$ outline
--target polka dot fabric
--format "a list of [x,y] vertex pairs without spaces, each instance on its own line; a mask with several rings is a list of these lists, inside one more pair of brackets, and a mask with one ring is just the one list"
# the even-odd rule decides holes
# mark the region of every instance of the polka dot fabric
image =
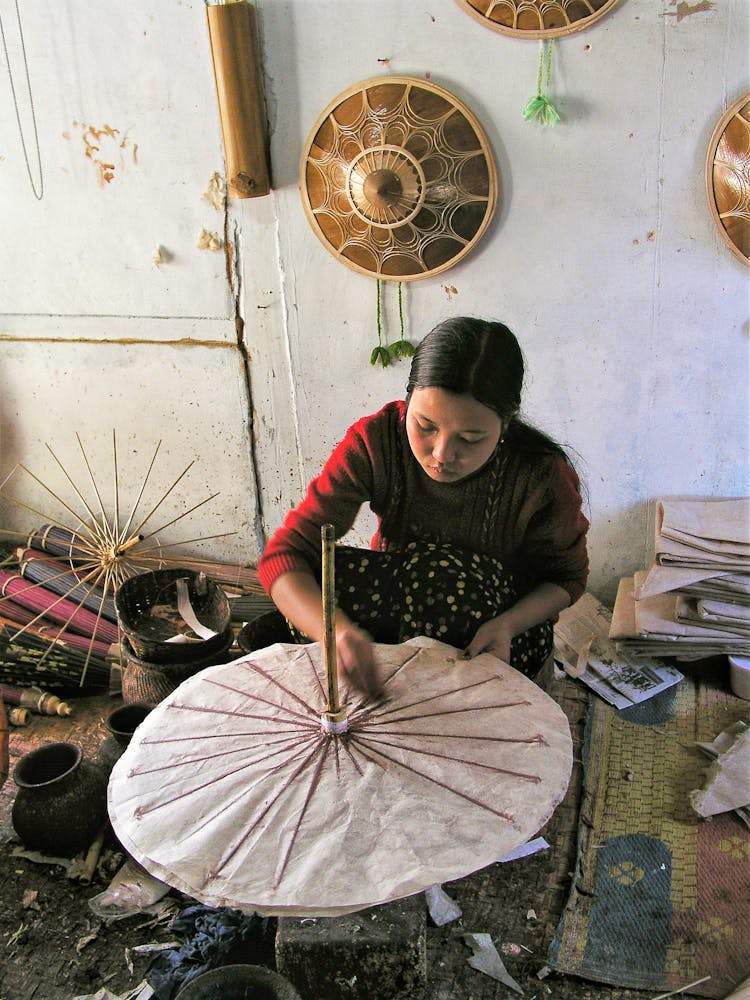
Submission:
[[[463,649],[469,644],[480,624],[495,617],[517,601],[518,596],[512,577],[497,559],[441,544],[411,542],[401,550],[382,552],[339,546],[335,558],[336,598],[338,605],[378,643],[400,643],[413,636],[424,635]],[[554,624],[549,620],[515,637],[511,645],[511,666],[532,677],[552,652]]]

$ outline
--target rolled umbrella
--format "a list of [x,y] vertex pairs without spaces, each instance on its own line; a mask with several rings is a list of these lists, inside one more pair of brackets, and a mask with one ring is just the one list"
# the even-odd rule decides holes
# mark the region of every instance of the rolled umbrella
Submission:
[[52,690],[78,688],[102,689],[108,686],[110,669],[108,664],[93,656],[61,644],[50,645],[49,640],[25,633],[19,634],[14,626],[0,623],[0,678],[7,683],[39,686]]
[[46,589],[43,585],[27,581],[18,574],[0,570],[0,612],[2,612],[3,598],[7,598],[20,605],[41,614],[52,621],[62,624],[66,629],[95,638],[107,643],[116,643],[119,639],[118,627],[107,619],[99,618],[92,612]]
[[49,590],[72,601],[95,614],[99,614],[110,621],[116,623],[117,617],[112,596],[106,596],[102,588],[96,584],[97,574],[92,575],[92,579],[87,581],[87,576],[92,574],[90,566],[77,571],[61,558],[57,558],[28,549],[20,549],[16,552],[20,573],[24,578],[43,585]]
[[11,601],[3,600],[0,604],[0,622],[35,635],[52,643],[61,643],[87,654],[89,650],[102,661],[113,652],[114,645],[63,629],[58,624],[51,622],[28,609]]

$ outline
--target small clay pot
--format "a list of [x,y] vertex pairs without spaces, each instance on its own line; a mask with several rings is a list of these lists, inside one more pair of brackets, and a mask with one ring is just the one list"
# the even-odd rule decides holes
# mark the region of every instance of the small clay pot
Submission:
[[107,819],[106,795],[107,778],[101,769],[83,757],[81,747],[74,743],[55,742],[46,744],[27,754],[18,761],[13,776],[18,789],[11,812],[12,825],[25,847],[54,856],[72,856],[89,847]]
[[175,1000],[251,1000],[301,1000],[300,996],[291,983],[279,974],[263,966],[237,964],[218,967],[201,974],[183,986],[177,994]]
[[153,706],[149,704],[137,703],[125,704],[110,712],[104,721],[108,734],[101,742],[96,758],[96,762],[108,775],[129,743],[136,729],[151,711]]

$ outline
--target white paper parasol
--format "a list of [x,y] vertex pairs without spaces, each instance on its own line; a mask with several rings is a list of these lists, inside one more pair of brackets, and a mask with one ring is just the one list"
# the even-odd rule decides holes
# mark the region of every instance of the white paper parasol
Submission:
[[386,699],[376,704],[342,691],[342,702],[348,702],[348,730],[339,736],[323,730],[320,717],[326,706],[326,673],[322,646],[277,644],[224,665],[211,667],[187,680],[151,712],[112,771],[108,808],[115,832],[127,851],[153,875],[208,905],[236,907],[267,914],[335,916],[413,894],[434,884],[459,879],[500,859],[539,830],[564,796],[573,763],[568,719],[558,705],[530,680],[487,653],[467,662],[456,649],[426,638],[394,646],[374,646]]

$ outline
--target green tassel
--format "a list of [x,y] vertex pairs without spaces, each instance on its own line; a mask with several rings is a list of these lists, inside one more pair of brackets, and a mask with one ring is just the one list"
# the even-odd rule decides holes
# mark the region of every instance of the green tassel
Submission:
[[410,341],[405,338],[405,333],[403,303],[403,282],[398,282],[398,300],[400,324],[400,339],[393,343],[390,348],[391,356],[396,360],[403,358],[412,357],[414,353],[414,348]]
[[552,127],[559,123],[560,116],[553,102],[541,94],[529,100],[523,112],[523,117],[526,122],[530,122],[536,120],[540,125]]
[[383,344],[381,283],[381,279],[376,279],[376,316],[378,339],[378,344],[372,351],[370,357],[370,364],[374,366],[378,363],[387,368],[394,361],[413,356],[415,347],[404,337],[404,323],[402,282],[398,283],[398,297],[401,338],[389,346]]
[[553,127],[561,121],[560,116],[554,104],[546,95],[544,91],[549,89],[554,39],[546,43],[543,40],[540,44],[540,54],[537,87],[537,94],[527,102],[523,112],[523,117],[526,122],[537,122],[544,126]]
[[370,364],[373,366],[380,362],[384,368],[390,364],[391,358],[387,347],[383,346],[382,333],[381,279],[376,279],[376,317],[378,340],[378,344],[373,350],[370,357]]

